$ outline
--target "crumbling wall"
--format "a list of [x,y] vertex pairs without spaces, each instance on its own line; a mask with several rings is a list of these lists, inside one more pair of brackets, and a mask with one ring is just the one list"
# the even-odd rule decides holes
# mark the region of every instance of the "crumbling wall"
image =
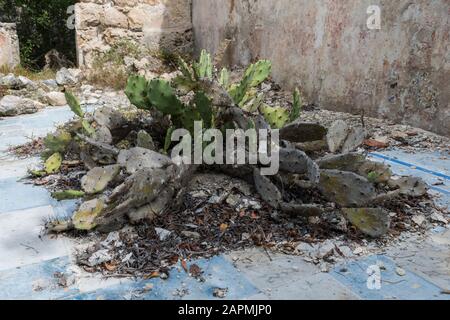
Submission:
[[127,40],[147,46],[153,50],[190,51],[192,44],[191,0],[83,0],[75,6],[75,17],[78,63],[80,67],[90,66],[97,52],[106,52],[110,46],[119,40]]
[[16,25],[13,23],[0,23],[0,67],[5,65],[10,68],[17,66],[20,62],[19,42],[16,30]]
[[[203,48],[215,52],[225,38],[233,39],[233,43],[226,55],[226,62],[244,64],[257,58],[267,58],[273,62],[273,75],[276,81],[288,87],[299,86],[309,101],[324,108],[383,118],[400,123],[408,124],[450,136],[450,22],[450,2],[446,0],[396,0],[348,0],[344,1],[328,0],[285,0],[281,1],[265,0],[193,0],[193,22],[196,50]],[[372,30],[367,27],[368,14],[367,10],[370,5],[378,5],[381,9],[381,30]]]

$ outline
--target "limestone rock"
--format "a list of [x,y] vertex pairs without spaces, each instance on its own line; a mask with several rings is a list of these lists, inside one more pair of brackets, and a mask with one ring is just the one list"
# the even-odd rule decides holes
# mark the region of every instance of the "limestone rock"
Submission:
[[23,98],[16,96],[8,95],[3,97],[0,101],[0,116],[14,116],[22,114],[28,114],[37,112],[40,109],[44,107],[41,103],[30,99]]
[[327,140],[330,152],[334,153],[340,150],[340,149],[343,145],[349,133],[349,128],[346,122],[342,120],[336,120],[331,126],[328,131],[327,138]]
[[163,17],[164,17],[165,7],[163,4],[157,5],[143,4],[139,4],[130,10],[128,14],[130,28],[133,30],[142,30],[144,27],[161,28],[164,20]]
[[351,129],[342,147],[342,153],[346,153],[354,151],[363,144],[365,137],[365,133],[366,135],[364,128],[360,127],[356,127]]
[[390,227],[390,219],[389,214],[386,210],[379,208],[343,208],[342,211],[346,218],[357,228],[362,232],[372,237],[380,237],[386,234]]
[[76,85],[79,81],[81,76],[81,72],[79,69],[61,68],[56,74],[56,82],[60,85],[62,86],[67,85]]
[[46,94],[46,99],[48,103],[52,106],[62,106],[67,105],[67,102],[64,93],[60,92],[50,92]]
[[97,124],[101,126],[105,126],[111,130],[113,130],[121,127],[127,123],[127,121],[125,117],[124,112],[119,109],[107,106],[95,110],[94,115],[94,119],[97,123]]
[[0,85],[9,89],[18,90],[23,89],[29,87],[33,87],[35,86],[34,82],[27,78],[23,76],[19,76],[17,77],[13,74],[12,73],[0,78]]
[[105,25],[111,27],[128,28],[128,20],[127,16],[115,8],[113,7],[109,7],[105,9],[104,14],[103,20]]
[[110,165],[112,166],[99,167],[91,169],[81,180],[82,189],[88,194],[94,194],[99,193],[106,189],[109,183],[114,180],[115,177],[119,174],[120,170],[120,165]]

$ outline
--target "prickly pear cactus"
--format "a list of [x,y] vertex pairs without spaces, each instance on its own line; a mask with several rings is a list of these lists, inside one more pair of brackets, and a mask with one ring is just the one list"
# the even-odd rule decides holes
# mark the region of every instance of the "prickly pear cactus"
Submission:
[[324,196],[344,207],[354,208],[357,207],[363,207],[371,202],[377,195],[376,191],[372,183],[365,178],[354,173],[335,170],[321,170],[321,173],[319,187]]
[[129,76],[127,84],[125,91],[125,93],[130,101],[135,106],[140,109],[149,110],[151,106],[150,101],[148,97],[149,91],[149,86],[148,82],[144,77],[140,76]]
[[230,76],[229,72],[227,68],[223,68],[221,71],[219,79],[219,83],[223,88],[228,89],[230,84]]
[[319,183],[320,174],[320,170],[318,165],[310,158],[304,152],[297,149],[291,149],[281,148],[279,153],[280,161],[280,170],[291,173],[296,174],[306,174],[311,182],[315,183]]
[[281,193],[277,187],[271,181],[268,177],[261,175],[259,168],[254,168],[254,183],[256,188],[258,192],[261,196],[264,201],[271,206],[276,209],[278,209],[282,201],[282,197]]
[[155,108],[161,112],[166,115],[170,115],[174,116],[181,115],[184,111],[184,107],[182,102],[178,99],[173,90],[169,82],[160,79],[156,79],[149,82],[149,91],[148,98],[151,103]]
[[386,210],[379,208],[343,208],[342,211],[345,217],[356,227],[365,234],[376,238],[384,235],[388,230],[390,226],[390,219],[389,214]]
[[257,86],[261,83],[268,78],[271,72],[271,62],[267,60],[261,60],[254,64],[250,65],[248,69],[245,72],[244,77],[241,82],[230,87],[229,93],[232,98],[236,104],[240,104],[249,90]]
[[62,157],[60,153],[55,153],[47,159],[44,166],[45,166],[45,172],[48,174],[52,174],[58,172],[61,166],[62,162]]
[[58,152],[60,153],[64,153],[72,138],[71,134],[65,130],[59,130],[54,133],[52,134],[53,133],[48,134],[44,140],[44,144],[47,149],[48,153],[51,153],[48,155],[51,155]]
[[203,125],[207,128],[211,128],[212,127],[213,117],[213,113],[211,100],[201,91],[199,91],[195,94],[194,101],[194,102],[196,109],[200,115],[203,121]]
[[202,50],[199,61],[198,63],[194,63],[194,68],[196,75],[198,79],[202,79],[206,78],[211,80],[212,78],[213,68],[211,56],[206,50]]
[[84,116],[84,113],[77,98],[70,92],[66,91],[65,93],[65,97],[68,104],[70,108],[75,114],[81,118],[85,117]]
[[302,106],[302,101],[300,93],[300,91],[296,88],[293,95],[293,105],[292,110],[290,116],[290,122],[292,122],[299,118]]
[[267,105],[262,105],[260,108],[261,113],[262,113],[266,120],[270,125],[273,129],[281,129],[289,120],[289,114],[288,110],[281,107],[271,107]]

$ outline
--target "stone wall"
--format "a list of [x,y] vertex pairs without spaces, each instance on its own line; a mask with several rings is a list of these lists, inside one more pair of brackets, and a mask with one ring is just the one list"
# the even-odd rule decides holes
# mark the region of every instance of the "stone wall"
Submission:
[[[205,48],[214,52],[225,38],[233,39],[233,43],[227,54],[228,63],[246,64],[258,58],[266,58],[272,60],[274,79],[287,87],[300,86],[308,100],[324,108],[378,117],[419,127],[445,135],[450,136],[450,1],[446,0],[394,0],[285,0],[281,1],[265,0],[193,0],[193,23],[196,49]],[[367,26],[367,7],[378,4],[381,9],[381,30],[370,30]]]
[[20,62],[19,42],[16,30],[16,25],[12,23],[0,23],[0,67],[5,65],[10,68],[17,66]]
[[153,50],[175,50],[184,52],[192,50],[191,0],[84,0],[76,4],[75,11],[77,50],[78,63],[80,67],[90,66],[96,53],[107,51],[116,41],[126,39],[146,46]]

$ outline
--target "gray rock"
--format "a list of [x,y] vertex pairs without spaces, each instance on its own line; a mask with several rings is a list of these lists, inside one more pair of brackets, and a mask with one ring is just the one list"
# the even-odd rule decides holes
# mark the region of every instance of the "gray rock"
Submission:
[[8,95],[3,97],[0,101],[0,116],[13,116],[23,114],[28,114],[37,112],[40,109],[44,107],[41,103],[30,99],[23,98],[16,96]]
[[112,107],[107,106],[102,108],[97,109],[94,113],[94,120],[101,126],[105,126],[111,130],[113,130],[121,127],[127,123],[124,113],[120,110]]
[[105,126],[100,126],[96,131],[93,137],[95,140],[101,143],[108,144],[112,144],[113,140],[112,134],[111,133],[109,129]]
[[34,82],[27,78],[23,76],[19,76],[17,77],[13,74],[8,74],[0,79],[0,85],[6,87],[10,89],[17,90],[23,89],[29,87],[33,87],[35,86]]
[[82,72],[78,69],[73,69],[61,68],[56,74],[56,80],[57,84],[62,86],[65,85],[75,85],[79,82],[81,73]]
[[58,87],[58,84],[55,79],[49,79],[45,80],[40,81],[46,86],[54,89]]
[[331,126],[328,131],[327,137],[327,141],[330,152],[334,153],[340,150],[340,149],[343,145],[349,133],[349,128],[346,122],[342,120],[336,120]]
[[364,128],[360,127],[356,127],[351,129],[342,147],[342,153],[346,153],[354,151],[363,144],[365,137],[365,133],[366,135]]
[[372,161],[367,159],[364,155],[357,153],[344,153],[346,154],[333,155],[327,156],[321,159],[317,160],[317,163],[321,169],[334,170],[347,171],[355,173],[364,177],[367,177],[374,174],[373,181],[371,179],[371,182],[383,183],[388,181],[392,175],[390,168],[386,165],[382,163]]
[[67,105],[67,102],[64,93],[60,92],[50,92],[46,94],[46,99],[48,103],[52,106],[62,106]]
[[120,151],[118,158],[118,164],[124,166],[129,174],[133,174],[139,170],[147,168],[148,169],[159,169],[167,167],[173,163],[170,158],[154,151],[147,149],[137,147],[128,150],[124,150]]

